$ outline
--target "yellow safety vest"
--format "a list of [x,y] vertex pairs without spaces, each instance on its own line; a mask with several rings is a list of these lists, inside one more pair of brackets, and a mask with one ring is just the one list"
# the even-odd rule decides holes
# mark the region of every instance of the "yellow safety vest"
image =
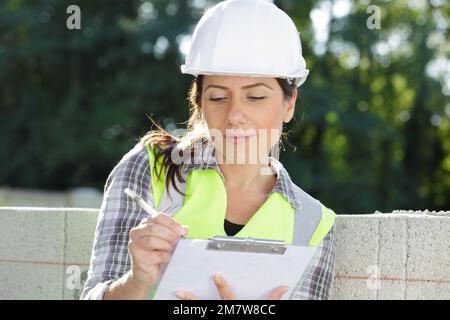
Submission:
[[[192,170],[186,177],[185,189],[186,197],[181,196],[172,188],[168,193],[165,184],[165,172],[161,174],[160,180],[152,169],[155,168],[159,173],[162,163],[162,157],[156,164],[154,153],[151,148],[147,146],[149,157],[153,198],[155,208],[160,209],[169,206],[173,207],[170,201],[178,201],[179,210],[174,213],[173,218],[181,224],[189,226],[188,238],[199,238],[206,239],[213,236],[226,236],[224,229],[224,223],[227,201],[227,196],[224,184],[220,173],[214,169]],[[235,236],[281,240],[288,244],[294,244],[306,246],[317,246],[333,226],[336,214],[298,187],[298,194],[302,206],[301,210],[296,210],[287,200],[284,196],[277,192],[272,192],[268,198],[247,223]],[[165,205],[161,206],[163,201]]]
[[[217,170],[211,169],[193,170],[185,177],[186,183],[176,185],[185,193],[186,197],[179,194],[172,186],[168,193],[166,186],[166,173],[162,170],[160,180],[155,173],[160,171],[163,159],[161,157],[156,164],[154,150],[147,146],[149,158],[152,191],[155,209],[160,210],[171,207],[172,217],[180,224],[189,226],[188,238],[196,238],[207,239],[213,236],[226,236],[224,229],[224,224],[227,202],[226,190],[221,175]],[[300,210],[295,209],[284,196],[277,192],[272,192],[268,198],[239,232],[233,236],[237,237],[248,237],[266,239],[283,240],[288,244],[308,246],[317,246],[327,234],[335,222],[335,213],[298,187],[298,194],[302,206]],[[157,287],[153,287],[149,294],[149,299],[153,299]]]

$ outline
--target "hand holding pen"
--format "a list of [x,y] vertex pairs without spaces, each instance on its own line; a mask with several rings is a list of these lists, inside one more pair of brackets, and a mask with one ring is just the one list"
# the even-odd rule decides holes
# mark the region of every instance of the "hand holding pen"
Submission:
[[128,249],[131,255],[131,272],[130,276],[136,285],[140,287],[149,288],[158,281],[161,271],[161,265],[169,260],[174,246],[180,238],[186,235],[188,231],[187,227],[181,225],[168,215],[163,213],[158,212],[134,192],[127,187],[124,192],[144,210],[150,214],[150,216],[142,220],[140,224],[130,230],[129,235]]

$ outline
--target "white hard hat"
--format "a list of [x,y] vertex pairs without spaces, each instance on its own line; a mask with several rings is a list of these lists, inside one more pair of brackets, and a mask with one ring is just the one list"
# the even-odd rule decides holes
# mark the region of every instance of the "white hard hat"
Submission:
[[181,68],[182,73],[194,75],[232,75],[277,77],[295,81],[298,88],[305,80],[309,72],[302,54],[302,50],[299,32],[291,18],[270,1],[258,0],[227,0],[219,3],[206,11],[196,26],[192,38],[191,47]]

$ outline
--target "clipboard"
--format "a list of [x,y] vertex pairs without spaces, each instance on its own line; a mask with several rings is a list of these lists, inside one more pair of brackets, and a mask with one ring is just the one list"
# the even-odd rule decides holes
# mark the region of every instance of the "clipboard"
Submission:
[[220,273],[230,286],[238,299],[267,299],[269,293],[276,287],[282,285],[289,285],[289,290],[283,295],[282,299],[290,299],[297,286],[301,280],[316,251],[316,247],[309,247],[285,244],[285,241],[277,240],[215,236],[209,239],[180,239],[170,261],[165,267],[159,282],[155,287],[153,300],[178,300],[174,293],[179,290],[188,291],[202,299],[213,300],[221,299],[212,278],[213,274]]

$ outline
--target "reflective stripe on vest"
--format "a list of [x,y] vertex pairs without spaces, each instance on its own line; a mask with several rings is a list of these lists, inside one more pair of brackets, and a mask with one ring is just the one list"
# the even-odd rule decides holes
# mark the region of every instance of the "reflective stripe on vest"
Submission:
[[[161,175],[161,179],[157,178],[154,168],[159,172],[162,162],[162,158],[155,164],[155,157],[151,149],[147,145],[151,174],[151,182],[155,208],[170,215],[181,224],[188,225],[190,229],[188,236],[192,238],[208,238],[215,235],[226,236],[223,225],[225,216],[227,199],[225,187],[218,171],[211,169],[192,171],[183,179],[187,182],[177,182],[178,189],[187,195],[185,197],[176,191],[171,183],[168,191],[165,185],[165,171]],[[279,193],[273,192],[242,229],[234,236],[239,237],[246,237],[282,240],[289,244],[308,246],[318,246],[334,224],[335,213],[299,188],[299,195],[302,208],[297,210]]]

